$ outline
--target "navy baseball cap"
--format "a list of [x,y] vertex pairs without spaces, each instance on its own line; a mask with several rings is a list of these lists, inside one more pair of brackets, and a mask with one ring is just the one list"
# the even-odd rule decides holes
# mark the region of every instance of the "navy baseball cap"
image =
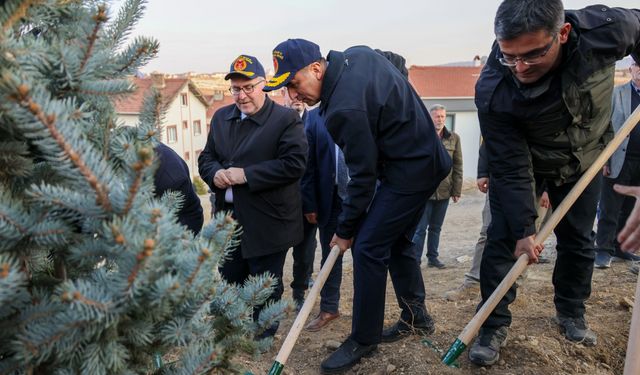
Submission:
[[295,75],[298,71],[312,63],[322,58],[318,44],[302,39],[289,39],[275,46],[273,53],[273,60],[275,72],[273,78],[268,81],[262,91],[270,91],[278,89],[286,85]]
[[230,72],[226,75],[224,79],[228,80],[234,75],[241,75],[247,78],[252,79],[256,77],[266,77],[265,72],[263,67],[260,63],[257,58],[247,55],[240,55],[232,62],[230,68]]

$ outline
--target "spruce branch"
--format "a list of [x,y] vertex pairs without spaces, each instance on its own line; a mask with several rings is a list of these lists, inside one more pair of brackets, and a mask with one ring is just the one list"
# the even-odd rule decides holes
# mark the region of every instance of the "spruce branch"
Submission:
[[107,211],[111,211],[111,205],[108,196],[107,188],[100,183],[95,175],[76,151],[72,147],[58,130],[56,124],[57,119],[55,114],[45,114],[40,105],[35,102],[32,97],[29,96],[30,90],[26,84],[20,84],[17,88],[17,92],[8,97],[14,100],[22,107],[26,109],[42,123],[47,129],[54,140],[77,168],[93,189],[97,195],[97,204],[101,206]]
[[142,183],[144,175],[144,169],[152,166],[154,157],[153,158],[154,152],[150,148],[144,147],[138,151],[138,155],[140,160],[133,164],[133,168],[136,172],[136,176],[134,180],[129,189],[129,195],[123,213],[126,215],[132,207],[134,199]]
[[151,256],[156,245],[154,240],[148,238],[144,240],[143,250],[136,255],[136,264],[127,279],[128,281],[128,285],[127,289],[130,289],[137,276],[137,275],[145,260],[146,259]]
[[42,2],[42,0],[25,0],[18,6],[14,10],[5,21],[2,26],[4,32],[5,32],[14,26],[15,22],[16,23],[26,15],[30,7],[37,4]]
[[83,72],[86,65],[93,52],[93,48],[97,39],[98,39],[98,34],[102,25],[108,20],[106,8],[104,5],[99,5],[97,13],[93,18],[95,22],[94,28],[91,34],[88,39],[87,49],[81,62],[79,68],[79,72]]

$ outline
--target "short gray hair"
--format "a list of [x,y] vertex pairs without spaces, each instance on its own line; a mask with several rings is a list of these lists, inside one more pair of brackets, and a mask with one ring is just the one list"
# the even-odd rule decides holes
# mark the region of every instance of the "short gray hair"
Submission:
[[430,113],[437,110],[445,110],[446,112],[446,107],[444,105],[438,104],[433,104],[429,109],[429,111]]
[[511,40],[528,33],[544,30],[550,35],[558,33],[564,23],[565,19],[564,7],[561,0],[504,0],[498,8],[494,22],[494,31],[497,40]]

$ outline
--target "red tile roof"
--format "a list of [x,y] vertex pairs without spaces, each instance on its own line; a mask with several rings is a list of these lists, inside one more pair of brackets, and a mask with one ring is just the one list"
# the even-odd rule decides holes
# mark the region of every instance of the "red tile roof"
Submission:
[[[140,78],[134,77],[133,82],[137,88],[132,94],[114,99],[116,112],[122,114],[137,114],[141,112],[145,98],[152,85],[152,78]],[[165,105],[171,103],[184,86],[188,84],[189,88],[200,101],[208,108],[208,104],[198,89],[186,78],[164,78],[165,87],[160,90]]]
[[479,76],[482,67],[439,66],[411,66],[409,69],[409,79],[415,89],[421,98],[449,98],[474,97],[475,93],[475,84]]

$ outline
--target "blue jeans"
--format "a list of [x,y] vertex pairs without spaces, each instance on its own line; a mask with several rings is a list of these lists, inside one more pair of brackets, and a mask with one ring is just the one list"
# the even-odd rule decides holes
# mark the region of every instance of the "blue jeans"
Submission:
[[421,258],[423,253],[426,233],[428,228],[427,249],[427,259],[434,260],[438,258],[439,237],[450,199],[436,200],[427,200],[424,212],[419,222],[412,240],[417,261],[421,264]]

